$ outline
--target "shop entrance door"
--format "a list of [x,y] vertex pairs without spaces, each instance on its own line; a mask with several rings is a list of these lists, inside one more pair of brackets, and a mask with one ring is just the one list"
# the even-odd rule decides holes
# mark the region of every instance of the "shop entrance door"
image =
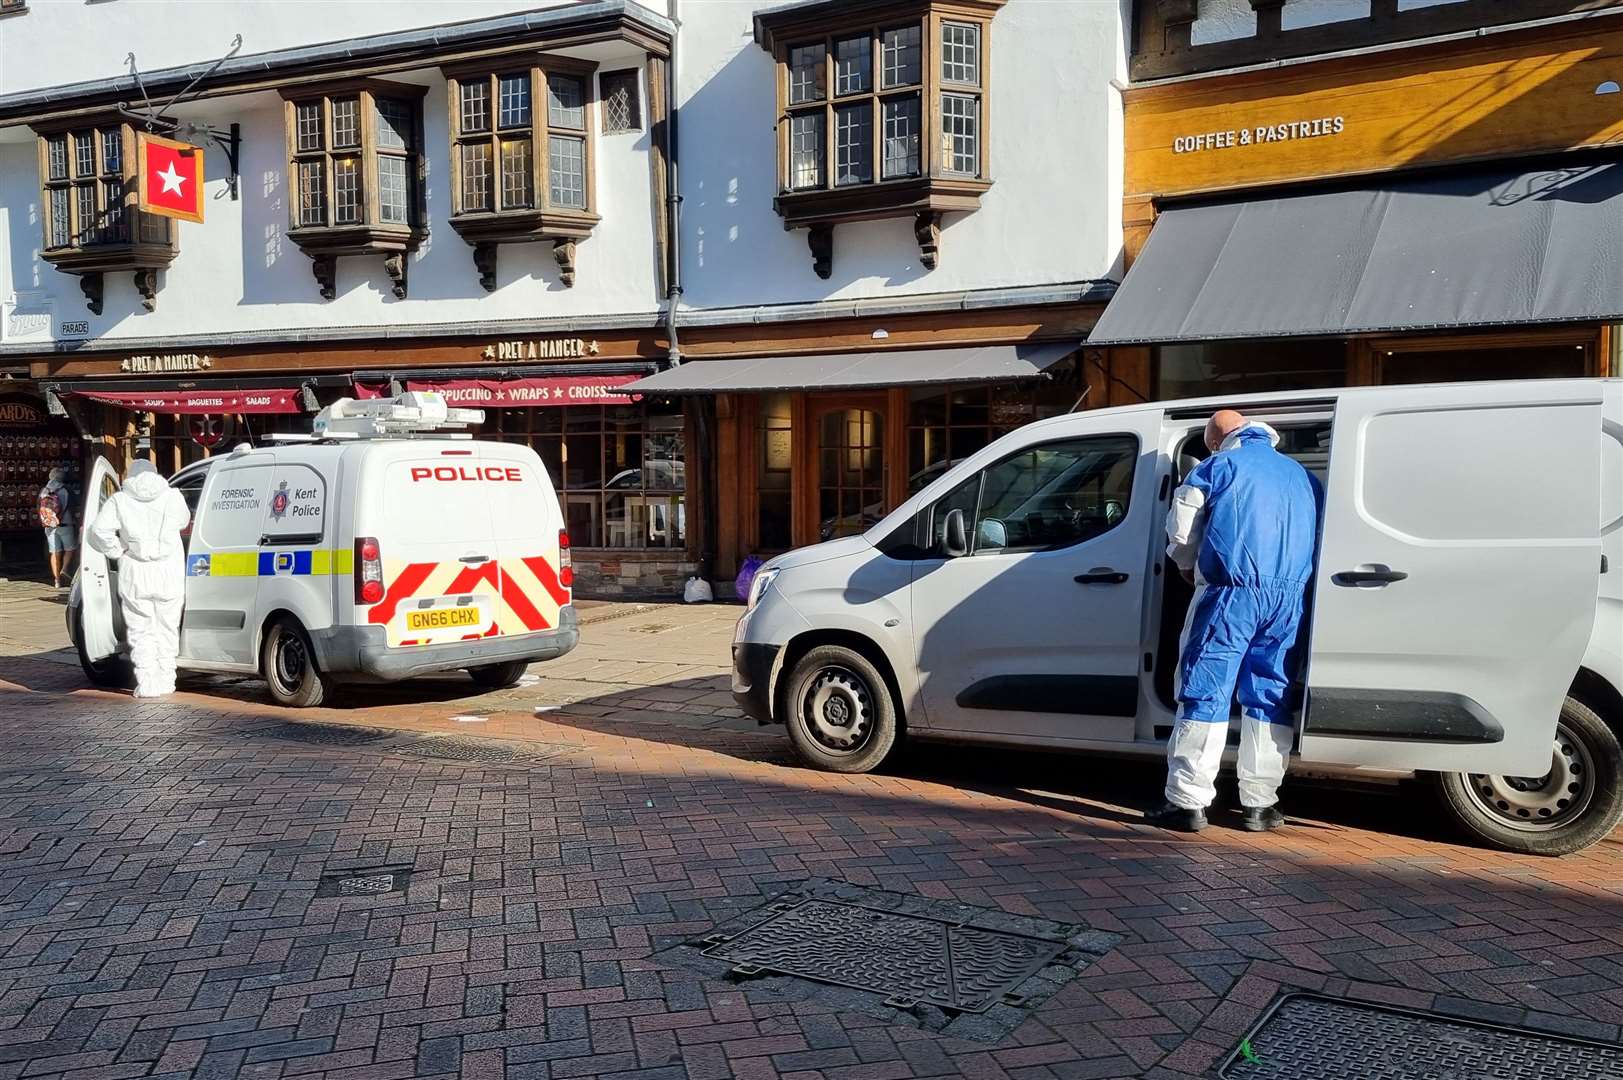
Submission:
[[807,416],[814,436],[815,458],[810,467],[813,534],[803,542],[812,543],[860,534],[887,513],[886,396],[881,393],[811,397]]

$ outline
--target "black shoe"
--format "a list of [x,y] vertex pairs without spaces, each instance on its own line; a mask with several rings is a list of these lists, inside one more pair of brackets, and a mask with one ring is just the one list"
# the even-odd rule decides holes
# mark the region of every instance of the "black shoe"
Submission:
[[1267,807],[1257,808],[1250,807],[1244,808],[1242,826],[1246,831],[1259,832],[1275,830],[1283,826],[1287,821],[1275,804]]
[[1198,833],[1208,825],[1204,811],[1196,809],[1192,810],[1176,806],[1166,801],[1160,806],[1145,813],[1145,822],[1150,825],[1179,832]]

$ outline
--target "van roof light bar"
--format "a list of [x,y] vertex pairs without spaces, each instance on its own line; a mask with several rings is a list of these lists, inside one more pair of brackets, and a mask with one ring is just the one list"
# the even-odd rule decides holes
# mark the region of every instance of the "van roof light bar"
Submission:
[[361,401],[351,398],[341,398],[321,410],[312,421],[312,438],[318,439],[404,438],[430,436],[469,438],[468,429],[482,423],[485,417],[484,410],[450,407],[441,393],[430,391],[412,391],[394,397]]

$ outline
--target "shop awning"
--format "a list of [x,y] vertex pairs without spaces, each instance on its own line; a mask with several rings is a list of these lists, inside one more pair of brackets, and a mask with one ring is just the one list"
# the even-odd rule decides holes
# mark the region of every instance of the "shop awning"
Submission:
[[737,359],[693,360],[631,384],[627,389],[645,394],[670,396],[731,392],[852,389],[911,385],[1009,381],[1039,377],[1081,346],[1077,341],[1034,344]]
[[[490,408],[530,408],[572,405],[611,405],[634,403],[641,396],[625,392],[624,387],[642,377],[637,374],[579,375],[493,379],[478,378],[400,379],[406,391],[433,391],[441,393],[452,406]],[[356,380],[356,397],[362,399],[382,397],[391,393],[389,383]]]
[[302,389],[297,387],[282,388],[224,389],[199,389],[164,391],[109,391],[77,389],[68,392],[82,399],[135,411],[178,415],[293,414],[304,412]]
[[1141,253],[1087,341],[1097,345],[1346,334],[1617,319],[1623,310],[1623,161],[1589,162],[1530,170],[1495,170],[1391,180],[1378,186],[1171,208],[1161,213]]

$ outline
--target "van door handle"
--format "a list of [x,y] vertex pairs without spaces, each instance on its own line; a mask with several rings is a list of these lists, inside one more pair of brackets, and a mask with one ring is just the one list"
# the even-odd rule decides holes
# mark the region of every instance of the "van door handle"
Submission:
[[1366,585],[1383,585],[1404,580],[1409,576],[1406,572],[1391,570],[1356,570],[1339,572],[1333,575],[1332,580],[1336,585],[1351,587]]
[[1084,574],[1076,575],[1074,581],[1080,584],[1121,584],[1127,582],[1131,576],[1127,573],[1108,570],[1095,570]]
[[464,564],[475,565],[482,564],[489,561],[491,557],[484,555],[471,555],[462,557],[458,560]]

